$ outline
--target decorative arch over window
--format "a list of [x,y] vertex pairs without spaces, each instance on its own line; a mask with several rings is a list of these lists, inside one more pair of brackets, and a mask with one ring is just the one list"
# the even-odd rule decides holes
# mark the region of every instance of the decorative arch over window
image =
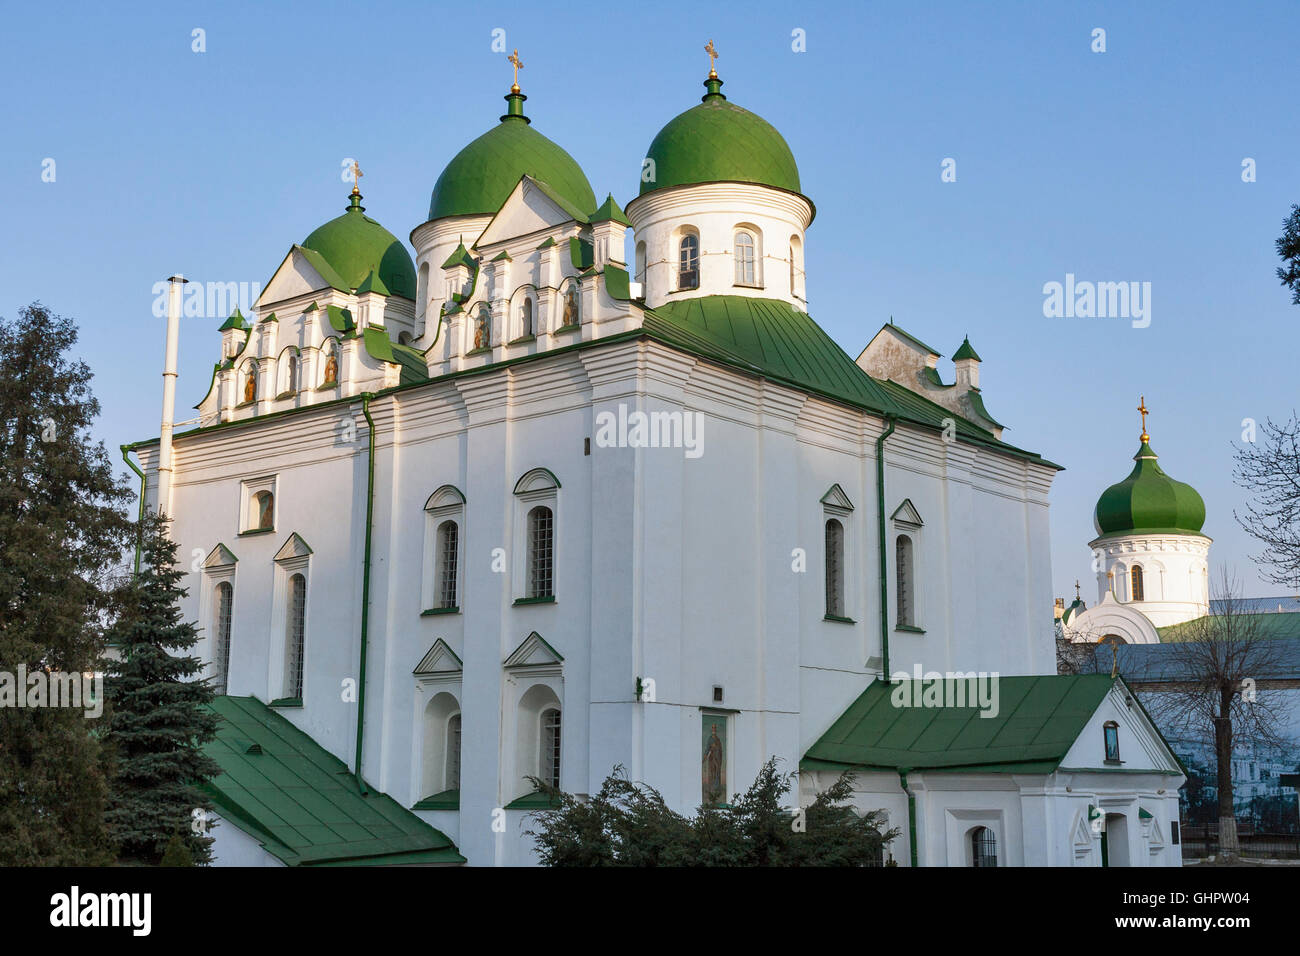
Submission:
[[760,287],[762,283],[761,274],[761,231],[751,224],[742,224],[737,226],[733,234],[734,252],[734,281],[737,286]]
[[698,289],[700,285],[700,238],[698,232],[689,226],[687,231],[683,233],[678,243],[678,255],[677,290],[691,290]]
[[312,549],[297,532],[290,534],[274,557],[276,578],[273,616],[283,622],[284,645],[281,684],[284,696],[273,704],[301,706],[305,684],[306,618],[308,585],[307,576]]
[[1129,574],[1130,580],[1130,601],[1143,602],[1145,591],[1144,587],[1143,568],[1141,564],[1134,564],[1130,570]]
[[561,775],[561,716],[563,709],[563,656],[534,630],[521,643],[504,661],[503,668],[509,679],[507,686],[517,688],[517,696],[507,703],[513,703],[513,722],[507,717],[506,727],[514,726],[513,746],[514,758],[514,770],[506,775],[512,779],[516,795],[521,796],[536,790],[526,777],[532,776],[557,785]]
[[440,487],[425,502],[426,517],[423,598],[424,614],[459,613],[461,591],[459,579],[461,575],[465,496],[455,487],[448,484]]
[[514,489],[517,503],[515,528],[517,541],[522,541],[523,548],[516,548],[515,578],[517,598],[516,603],[539,603],[555,601],[557,566],[557,545],[556,536],[559,481],[549,469],[536,467],[520,478]]
[[1119,725],[1114,721],[1107,721],[1103,727],[1105,763],[1121,763],[1119,739]]
[[299,389],[299,379],[300,357],[298,347],[290,346],[281,351],[278,363],[279,397],[287,397],[296,394]]
[[923,522],[918,510],[909,498],[904,500],[891,516],[896,531],[895,546],[895,589],[896,629],[920,631],[918,584],[916,569],[917,563],[917,545],[923,526]]
[[790,288],[792,296],[804,298],[804,272],[802,242],[798,235],[792,235],[790,238],[789,249]]

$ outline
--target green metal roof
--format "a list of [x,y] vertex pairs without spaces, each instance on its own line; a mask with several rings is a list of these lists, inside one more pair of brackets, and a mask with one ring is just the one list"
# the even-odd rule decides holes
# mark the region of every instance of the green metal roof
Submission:
[[[1300,640],[1300,613],[1289,612],[1283,613],[1274,612],[1244,613],[1233,614],[1233,621],[1208,632],[1216,635],[1218,640],[1229,640],[1228,635],[1234,631],[1244,638],[1249,633],[1253,639],[1269,639]],[[1191,640],[1204,639],[1206,615],[1189,621],[1157,628],[1157,633],[1162,643],[1179,643]]]
[[477,260],[471,255],[463,244],[463,238],[456,248],[443,263],[441,268],[446,269],[458,266],[463,266],[472,271],[476,270],[477,266]]
[[978,707],[897,707],[891,697],[898,686],[875,680],[806,753],[801,765],[807,769],[845,767],[1010,773],[1015,772],[1049,773],[1056,769],[1112,687],[1114,680],[1107,674],[1000,677],[997,716],[981,717]]
[[654,180],[641,179],[639,195],[667,187],[710,182],[746,182],[775,187],[795,193],[802,193],[798,169],[788,144],[776,129],[760,117],[732,103],[720,92],[722,81],[712,77],[704,82],[707,91],[701,104],[680,114],[663,127],[653,140],[646,155],[653,163]]
[[348,291],[358,288],[372,271],[376,271],[383,285],[394,294],[414,299],[416,286],[414,264],[404,245],[378,222],[364,215],[364,208],[360,204],[361,196],[354,192],[344,214],[326,223],[314,231],[302,242],[301,247],[320,253],[346,285]]
[[952,358],[954,362],[965,359],[972,359],[980,362],[980,358],[969,342],[968,337],[964,337],[962,344]]
[[203,749],[220,764],[223,772],[207,786],[217,811],[231,824],[241,828],[287,865],[358,865],[466,862],[447,837],[386,795],[373,790],[364,796],[345,765],[286,719],[252,697],[217,696],[210,707],[221,717],[216,738]]
[[590,217],[590,222],[595,223],[605,221],[614,221],[626,226],[630,226],[630,222],[621,208],[610,193],[607,198]]
[[1095,506],[1094,523],[1099,536],[1122,535],[1136,532],[1182,534],[1200,534],[1206,515],[1203,499],[1191,486],[1173,479],[1164,473],[1144,435],[1140,448],[1134,457],[1136,464],[1127,478],[1105,490]]
[[643,329],[652,337],[706,358],[881,414],[942,431],[947,420],[955,421],[957,438],[1054,468],[1061,468],[1035,454],[998,440],[992,433],[895,383],[874,378],[862,370],[807,313],[799,311],[784,301],[744,296],[706,296],[676,301],[645,310]]
[[595,196],[585,175],[575,160],[559,146],[532,128],[522,112],[523,94],[507,94],[508,111],[499,124],[464,147],[445,168],[433,188],[428,220],[461,215],[490,215],[497,212],[524,174],[542,181],[571,205],[585,212],[596,208]]
[[242,330],[247,330],[249,327],[237,306],[229,318],[221,325],[218,331],[226,331],[231,329]]

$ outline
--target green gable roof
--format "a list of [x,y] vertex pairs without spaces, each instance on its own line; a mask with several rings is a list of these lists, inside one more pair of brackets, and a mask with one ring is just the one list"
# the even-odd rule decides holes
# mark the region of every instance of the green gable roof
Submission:
[[455,250],[450,254],[446,261],[442,264],[441,268],[446,269],[458,266],[464,266],[472,271],[477,268],[477,262],[464,246],[462,240]]
[[[874,681],[806,753],[802,764],[806,769],[843,768],[1049,773],[1055,771],[1115,682],[1108,674],[999,677],[998,714],[984,718],[977,707],[896,706],[892,697],[900,685]],[[902,691],[911,693],[913,681],[902,681]]]
[[596,208],[595,196],[585,175],[574,159],[559,146],[533,129],[522,112],[523,94],[508,94],[508,111],[499,124],[464,147],[443,170],[432,191],[428,220],[460,215],[491,215],[497,212],[524,175],[543,181],[557,194],[582,211]]
[[654,138],[646,154],[647,159],[653,161],[653,180],[642,176],[638,195],[667,187],[714,182],[739,182],[761,184],[801,194],[799,172],[790,148],[779,132],[762,118],[732,103],[720,92],[722,80],[710,79],[705,81],[707,91],[700,104],[670,120]]
[[361,196],[354,193],[344,214],[324,224],[303,240],[301,246],[317,253],[326,260],[350,292],[358,288],[370,272],[375,271],[382,283],[396,295],[414,300],[416,283],[414,264],[404,245],[376,221],[364,215],[364,208],[360,204]]
[[210,707],[221,717],[216,738],[203,748],[220,765],[223,772],[206,786],[220,815],[258,841],[272,854],[288,865],[356,865],[466,862],[447,837],[387,796],[371,789],[365,797],[345,765],[285,718],[252,697],[217,696]]
[[247,330],[248,326],[245,319],[237,306],[229,318],[220,326],[219,331],[223,332],[231,329],[242,330]]

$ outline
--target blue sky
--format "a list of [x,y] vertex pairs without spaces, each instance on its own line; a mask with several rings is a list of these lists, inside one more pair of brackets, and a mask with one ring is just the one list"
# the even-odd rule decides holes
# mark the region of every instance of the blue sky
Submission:
[[[1294,360],[1299,309],[1276,280],[1274,242],[1292,203],[1300,203],[1300,127],[1295,120],[1294,50],[1300,7],[1293,3],[818,4],[794,11],[790,3],[489,5],[379,3],[173,4],[131,7],[22,5],[6,12],[8,73],[16,84],[1,105],[0,169],[8,206],[0,242],[0,315],[11,317],[34,298],[77,320],[104,412],[97,432],[110,448],[158,433],[164,324],[152,315],[155,282],[176,271],[199,280],[265,283],[291,245],[343,209],[347,188],[339,178],[344,157],[360,158],[367,211],[403,239],[423,220],[433,182],[454,152],[497,122],[511,70],[491,41],[497,27],[526,62],[521,79],[534,125],[578,158],[599,197],[632,198],[647,144],[668,119],[699,101],[711,36],[729,98],[769,119],[788,139],[819,215],[806,236],[810,312],[852,356],[889,317],[949,356],[967,333],[984,360],[981,383],[989,412],[1008,425],[1004,438],[1067,466],[1052,489],[1053,572],[1058,596],[1088,577],[1092,506],[1103,488],[1127,475],[1138,441],[1137,397],[1146,395],[1152,443],[1168,473],[1197,487],[1206,500],[1213,564],[1235,567],[1249,595],[1281,593],[1257,578],[1251,557],[1258,550],[1231,518],[1244,499],[1231,480],[1231,447],[1245,418],[1288,417],[1296,403]],[[1070,273],[1082,280],[1151,282],[1151,324],[1143,329],[1122,318],[1044,318],[1042,286]],[[183,322],[178,418],[203,396],[219,346],[216,319]],[[956,160],[956,182],[940,182],[943,159]],[[1257,182],[1242,182],[1244,158],[1256,160]],[[205,30],[206,53],[192,52],[193,29]],[[1091,51],[1096,27],[1106,30],[1106,52]],[[806,52],[792,50],[793,30],[805,31]],[[41,181],[46,158],[55,160],[55,182]]]

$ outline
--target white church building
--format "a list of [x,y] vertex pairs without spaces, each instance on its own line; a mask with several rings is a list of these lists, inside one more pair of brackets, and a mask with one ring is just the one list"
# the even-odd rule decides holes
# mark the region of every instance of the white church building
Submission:
[[[1179,865],[1177,792],[1185,772],[1121,679],[1057,676],[1050,618],[1049,491],[1059,465],[1007,443],[983,404],[976,351],[965,341],[945,385],[935,351],[889,322],[854,361],[808,314],[816,270],[805,240],[815,216],[790,148],[775,127],[729,100],[711,69],[702,101],[669,121],[628,167],[640,187],[629,203],[598,199],[577,161],[532,126],[516,83],[500,121],[454,156],[435,182],[427,218],[409,233],[415,254],[367,214],[355,187],[344,211],[290,247],[249,315],[226,320],[198,428],[133,444],[149,506],[168,514],[183,557],[196,556],[184,614],[200,623],[223,728],[210,749],[225,772],[212,783],[218,864],[535,864],[528,814],[546,806],[529,776],[587,795],[619,764],[685,814],[744,790],[771,755],[799,771],[802,802],[844,770],[855,772],[857,807],[884,810],[899,833],[887,853],[898,865]],[[928,675],[992,675],[995,702],[935,700]]]
[[1204,501],[1194,488],[1167,475],[1158,463],[1146,429],[1146,409],[1144,396],[1139,407],[1143,423],[1135,464],[1128,477],[1104,490],[1093,512],[1097,537],[1090,542],[1099,603],[1089,608],[1078,596],[1059,618],[1066,637],[1078,643],[1160,644],[1159,629],[1199,618],[1210,613],[1208,562],[1211,539],[1201,533],[1206,516]]

